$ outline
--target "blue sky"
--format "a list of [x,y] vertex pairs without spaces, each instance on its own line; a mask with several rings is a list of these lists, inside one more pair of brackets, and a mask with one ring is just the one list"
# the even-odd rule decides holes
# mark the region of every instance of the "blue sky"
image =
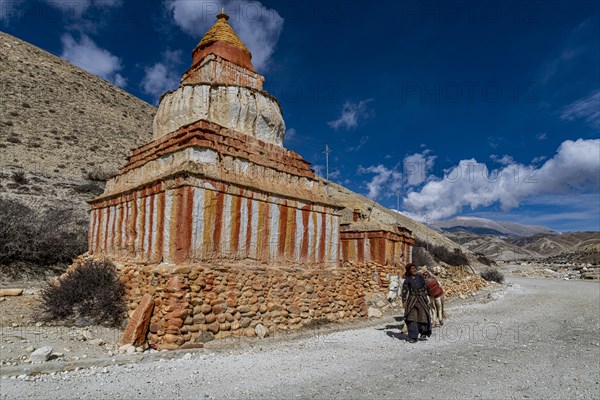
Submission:
[[254,65],[266,78],[265,89],[280,99],[288,131],[284,144],[309,160],[320,175],[325,175],[325,144],[330,146],[329,178],[394,209],[399,198],[401,211],[418,219],[447,219],[460,214],[549,226],[557,231],[600,230],[600,4],[592,1],[511,2],[323,1],[230,1],[171,0],[159,1],[81,0],[0,0],[0,29],[62,57],[153,104],[164,91],[175,88],[182,73],[190,66],[191,52],[224,4],[232,25],[252,52]]

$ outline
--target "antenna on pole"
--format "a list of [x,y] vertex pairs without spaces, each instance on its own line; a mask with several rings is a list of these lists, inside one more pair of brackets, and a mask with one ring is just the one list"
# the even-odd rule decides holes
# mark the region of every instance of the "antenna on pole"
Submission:
[[324,152],[326,156],[326,179],[329,180],[329,176],[328,159],[329,154],[331,151],[327,143],[325,146],[325,150]]

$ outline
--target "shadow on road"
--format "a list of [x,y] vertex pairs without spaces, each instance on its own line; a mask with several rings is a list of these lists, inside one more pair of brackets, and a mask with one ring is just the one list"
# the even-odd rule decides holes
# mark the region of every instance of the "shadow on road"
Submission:
[[375,328],[380,331],[385,331],[386,336],[400,340],[404,340],[406,341],[410,339],[407,334],[400,332],[404,326],[404,317],[398,316],[393,318],[400,324],[389,324],[381,328]]

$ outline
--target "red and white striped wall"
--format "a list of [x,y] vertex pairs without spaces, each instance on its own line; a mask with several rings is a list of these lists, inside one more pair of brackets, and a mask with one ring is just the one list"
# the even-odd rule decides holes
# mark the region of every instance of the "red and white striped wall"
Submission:
[[352,261],[360,264],[369,262],[373,262],[383,265],[403,265],[412,262],[412,249],[415,239],[394,233],[385,231],[341,231],[341,257],[343,261]]
[[197,178],[177,178],[170,182],[164,181],[147,188],[106,200],[99,200],[92,203],[89,236],[89,249],[91,253],[105,255],[116,260],[156,263],[180,263],[221,259],[300,264],[304,266],[331,267],[337,266],[340,242],[339,217],[333,208],[240,188],[220,182]]

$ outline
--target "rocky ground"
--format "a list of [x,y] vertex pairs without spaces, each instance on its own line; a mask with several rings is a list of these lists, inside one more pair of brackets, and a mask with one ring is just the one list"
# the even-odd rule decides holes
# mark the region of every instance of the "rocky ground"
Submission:
[[530,278],[533,277],[548,278],[570,280],[575,279],[596,280],[600,280],[600,265],[585,264],[559,263],[521,262],[523,263],[500,263],[498,267],[499,270],[510,276]]
[[[63,365],[76,370],[31,376],[8,376],[28,365],[0,367],[1,398],[47,398],[50,392],[56,398],[299,398],[494,398],[597,398],[600,388],[600,319],[600,283],[593,281],[574,280],[526,279],[510,277],[506,286],[494,285],[465,300],[459,299],[449,305],[447,323],[426,342],[408,344],[399,330],[402,325],[393,311],[380,319],[341,326],[320,328],[284,337],[274,337],[208,345],[204,350],[181,352],[173,360],[160,360],[140,354],[135,364],[109,365],[129,356],[109,356],[106,349],[92,363]],[[84,350],[89,357],[94,355],[90,341],[75,340],[70,343],[74,354]],[[24,351],[35,343],[22,343],[14,337],[11,341]],[[13,327],[3,327],[2,347],[8,349],[6,332]],[[61,362],[54,359],[43,364],[47,367]],[[41,339],[34,344],[38,346],[47,343]]]

